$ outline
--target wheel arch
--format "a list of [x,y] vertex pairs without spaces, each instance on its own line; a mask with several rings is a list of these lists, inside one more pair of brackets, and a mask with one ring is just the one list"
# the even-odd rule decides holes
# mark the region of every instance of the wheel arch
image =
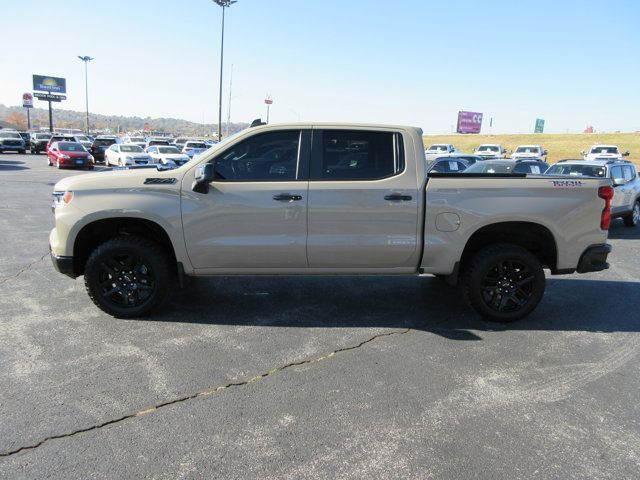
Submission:
[[175,250],[169,234],[161,225],[149,219],[130,217],[110,217],[92,221],[81,228],[75,238],[73,246],[74,272],[78,276],[83,274],[87,260],[94,249],[106,241],[119,235],[136,235],[144,237],[160,245],[170,257],[170,263],[177,272],[177,259]]
[[541,263],[544,267],[549,268],[553,272],[557,270],[558,254],[557,244],[553,234],[547,227],[536,222],[518,221],[505,221],[486,225],[475,231],[468,239],[461,256],[458,271],[463,272],[473,255],[485,247],[498,243],[508,243],[520,246],[533,254]]

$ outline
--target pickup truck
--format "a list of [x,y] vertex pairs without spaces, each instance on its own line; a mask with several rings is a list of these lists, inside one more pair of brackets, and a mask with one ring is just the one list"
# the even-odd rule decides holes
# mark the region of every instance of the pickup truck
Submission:
[[461,153],[451,144],[431,144],[425,151],[425,156],[428,162],[430,160],[435,160],[436,158],[454,155]]
[[497,159],[506,158],[508,152],[504,149],[502,145],[496,144],[482,144],[474,151],[474,155],[487,159],[488,158],[495,158]]
[[588,152],[582,151],[581,154],[584,160],[622,160],[624,156],[629,156],[631,152],[627,151],[622,154],[619,149],[616,145],[608,145],[598,144],[591,147]]
[[421,129],[412,127],[334,124],[289,124],[252,127],[226,139],[177,169],[148,168],[86,174],[63,179],[53,187],[55,224],[48,240],[55,269],[73,278],[83,275],[87,293],[97,306],[115,317],[137,317],[159,306],[175,284],[182,285],[186,276],[237,275],[437,275],[453,285],[461,285],[470,305],[485,319],[508,322],[524,317],[536,308],[545,290],[545,267],[554,275],[608,269],[607,258],[611,248],[606,242],[613,191],[610,179],[514,175],[469,175],[434,173],[427,178]]

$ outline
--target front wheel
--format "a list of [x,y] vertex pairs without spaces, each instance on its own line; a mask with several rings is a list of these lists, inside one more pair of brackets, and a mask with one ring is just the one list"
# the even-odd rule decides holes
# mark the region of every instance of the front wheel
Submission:
[[511,322],[525,317],[535,309],[543,296],[545,288],[545,276],[541,263],[533,254],[521,247],[511,244],[499,244],[481,249],[472,259],[466,271],[464,282],[465,295],[473,308],[485,319],[498,322]]
[[623,218],[625,226],[629,227],[633,227],[637,226],[640,222],[640,200],[637,200],[634,205],[632,212],[628,215]]
[[158,307],[166,298],[171,278],[170,268],[166,252],[156,243],[139,236],[118,236],[104,243],[94,250],[87,261],[84,274],[86,290],[94,303],[103,311],[115,317],[122,318],[138,317]]

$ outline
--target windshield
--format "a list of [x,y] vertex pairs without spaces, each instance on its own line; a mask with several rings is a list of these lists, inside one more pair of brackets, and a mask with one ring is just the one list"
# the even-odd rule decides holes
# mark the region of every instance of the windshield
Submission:
[[139,142],[143,143],[145,142],[144,138],[140,137],[132,137],[131,139],[130,137],[130,142]]
[[478,148],[479,153],[480,152],[499,152],[499,148],[496,146],[487,145],[483,145]]
[[519,147],[516,149],[516,153],[539,153],[539,148],[537,147]]
[[604,146],[600,147],[595,147],[591,149],[591,154],[618,154],[618,150],[617,147],[607,147]]
[[35,137],[36,139],[41,140],[47,140],[51,138],[51,134],[47,134],[45,133],[43,134],[36,134]]
[[79,142],[87,142],[89,141],[88,137],[82,135],[78,135],[74,138]]
[[121,145],[120,148],[121,152],[134,153],[141,153],[143,152],[142,148],[136,145]]
[[545,173],[547,175],[557,175],[595,177],[599,177],[601,178],[606,176],[606,170],[605,166],[576,164],[555,164],[548,169]]
[[199,148],[206,149],[209,147],[203,142],[189,142],[185,145],[188,147],[193,148]]
[[159,153],[164,154],[179,154],[180,152],[177,148],[173,147],[159,147],[158,150]]
[[448,151],[448,149],[446,145],[441,145],[435,144],[437,145],[433,145],[428,148],[429,151],[444,152]]
[[75,142],[61,142],[57,145],[60,151],[71,152],[86,152],[85,148],[79,143]]
[[22,138],[19,133],[9,132],[0,132],[0,138],[15,138],[20,139]]
[[511,173],[516,163],[504,162],[499,162],[485,161],[483,162],[478,162],[474,164],[465,170],[464,173]]

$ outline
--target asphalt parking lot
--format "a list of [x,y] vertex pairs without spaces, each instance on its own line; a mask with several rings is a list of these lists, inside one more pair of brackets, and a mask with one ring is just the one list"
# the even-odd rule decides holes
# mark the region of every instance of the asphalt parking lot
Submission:
[[628,229],[617,219],[611,229],[611,269],[602,273],[549,278],[544,301],[529,319],[507,326],[482,322],[462,301],[458,292],[433,278],[217,278],[196,280],[184,291],[176,291],[166,308],[152,319],[116,320],[97,310],[84,292],[83,279],[72,280],[55,272],[48,257],[48,232],[52,228],[51,191],[58,178],[82,173],[47,168],[45,156],[0,154],[0,228],[2,243],[0,259],[0,478],[366,478],[577,478],[638,478],[640,474],[640,228]]

